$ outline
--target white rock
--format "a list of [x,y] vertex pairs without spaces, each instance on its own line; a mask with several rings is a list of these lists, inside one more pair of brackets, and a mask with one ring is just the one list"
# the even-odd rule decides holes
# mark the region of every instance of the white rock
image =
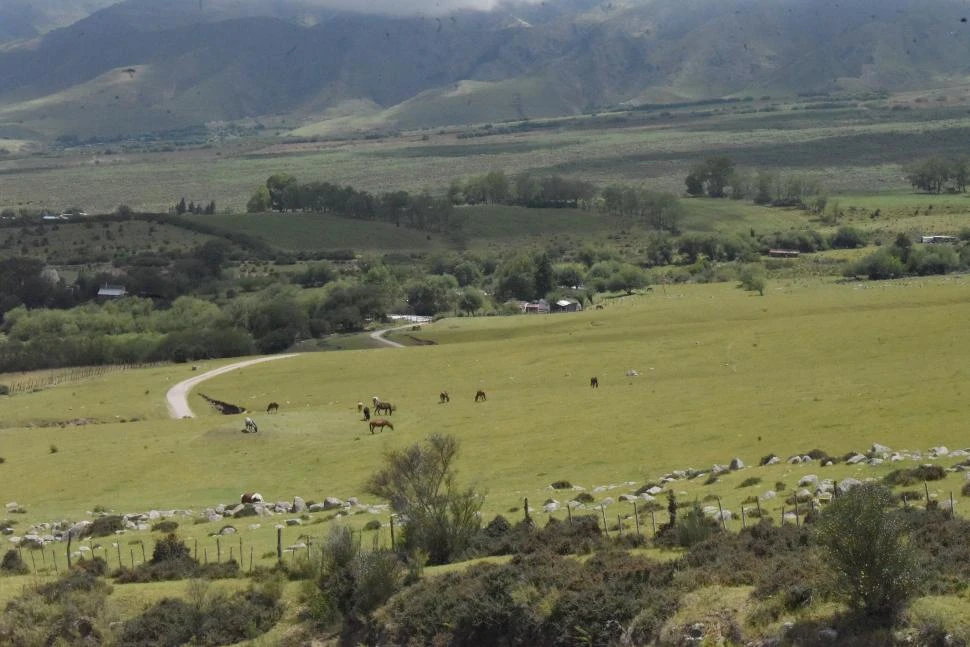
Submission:
[[745,466],[744,462],[738,457],[736,457],[731,460],[729,467],[731,471],[743,469]]
[[865,455],[859,454],[855,454],[848,459],[847,459],[846,463],[850,465],[854,465],[858,464],[867,460]]
[[885,461],[884,460],[880,458],[875,457],[868,460],[868,464],[872,466],[876,466],[881,464]]
[[771,500],[777,498],[777,494],[774,490],[769,490],[760,496],[761,500]]
[[880,455],[884,454],[888,454],[892,452],[891,448],[881,444],[877,443],[873,443],[870,450],[870,453]]
[[773,465],[778,464],[782,461],[781,460],[778,456],[773,456],[767,461],[765,465]]
[[817,475],[813,474],[809,474],[802,477],[798,482],[798,486],[806,487],[807,486],[813,486],[818,483],[818,479]]
[[846,478],[839,481],[837,488],[839,493],[842,494],[846,493],[854,487],[862,484],[862,482],[856,479],[852,478]]
[[656,496],[660,494],[664,491],[661,487],[657,486],[653,486],[646,491],[646,493],[652,495],[652,496]]
[[[650,502],[655,501],[655,497],[647,493],[642,493],[639,498],[643,500],[643,501]],[[970,473],[968,473],[968,476],[970,476]]]
[[297,526],[302,525],[302,521],[300,519],[296,518],[286,519],[286,525],[289,526]]
[[788,465],[789,464],[799,464],[803,461],[802,460],[801,456],[796,455],[791,457],[787,460]]

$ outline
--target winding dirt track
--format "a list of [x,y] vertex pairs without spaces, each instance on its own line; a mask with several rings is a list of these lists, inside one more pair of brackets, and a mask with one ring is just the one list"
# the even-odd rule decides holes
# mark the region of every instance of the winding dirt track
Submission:
[[231,371],[248,366],[269,361],[284,359],[296,356],[296,354],[270,356],[247,360],[235,363],[205,372],[196,376],[182,381],[170,388],[166,395],[167,403],[170,415],[173,419],[191,418],[195,417],[187,401],[187,395],[196,385],[206,380]]
[[[167,403],[170,415],[173,419],[191,418],[195,417],[187,401],[187,395],[199,383],[222,374],[241,368],[255,364],[289,358],[298,354],[286,354],[263,357],[238,362],[212,370],[182,381],[170,388],[166,395]],[[399,348],[404,348],[407,346],[385,338],[383,334],[396,330],[410,328],[412,324],[379,330],[370,333],[371,338],[390,347]]]

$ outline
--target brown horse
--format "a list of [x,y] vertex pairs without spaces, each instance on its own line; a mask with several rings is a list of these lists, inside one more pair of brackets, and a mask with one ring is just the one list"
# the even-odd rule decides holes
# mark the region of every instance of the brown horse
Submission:
[[439,403],[441,404],[445,403],[450,402],[450,398],[448,392],[446,391],[441,391],[439,395]]
[[382,401],[375,406],[374,413],[379,414],[383,412],[391,415],[395,409],[395,408],[390,402]]
[[385,419],[381,418],[376,418],[370,421],[369,426],[371,434],[373,434],[376,428],[380,428],[382,432],[384,427],[389,427],[392,431],[394,428],[391,422]]
[[593,388],[598,388],[599,386],[598,378],[594,376],[590,378],[590,387]]
[[475,396],[475,402],[483,401],[487,400],[485,392],[482,390],[478,390]]
[[266,412],[269,413],[274,413],[278,411],[279,409],[279,404],[276,402],[270,402],[267,407]]

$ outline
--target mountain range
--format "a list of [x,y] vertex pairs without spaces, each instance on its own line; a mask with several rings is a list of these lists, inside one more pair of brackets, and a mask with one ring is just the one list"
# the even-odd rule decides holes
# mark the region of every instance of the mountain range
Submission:
[[970,73],[970,8],[956,0],[631,0],[563,0],[501,5],[489,11],[461,10],[438,16],[364,14],[328,8],[307,0],[130,0],[107,6],[105,0],[4,0],[0,17],[0,138],[48,139],[65,135],[108,137],[192,127],[212,121],[282,118],[300,134],[326,132],[330,127],[424,127],[564,115],[607,106],[747,95],[911,90],[964,82]]

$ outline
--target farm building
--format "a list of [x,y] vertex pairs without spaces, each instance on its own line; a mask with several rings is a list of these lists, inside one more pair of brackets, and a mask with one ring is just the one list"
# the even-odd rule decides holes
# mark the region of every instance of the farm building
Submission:
[[798,250],[782,249],[770,249],[768,253],[769,257],[780,258],[796,258],[800,256],[800,252]]
[[526,302],[524,301],[519,303],[519,307],[522,313],[527,314],[548,314],[550,311],[549,303],[544,299],[539,299],[538,301],[530,302]]
[[923,244],[957,244],[959,241],[958,237],[946,235],[931,235],[927,236],[921,236],[920,242]]
[[575,312],[582,311],[582,305],[578,300],[571,298],[564,298],[556,301],[551,307],[553,312]]
[[126,287],[123,286],[104,284],[99,290],[97,296],[100,298],[119,298],[127,295]]

